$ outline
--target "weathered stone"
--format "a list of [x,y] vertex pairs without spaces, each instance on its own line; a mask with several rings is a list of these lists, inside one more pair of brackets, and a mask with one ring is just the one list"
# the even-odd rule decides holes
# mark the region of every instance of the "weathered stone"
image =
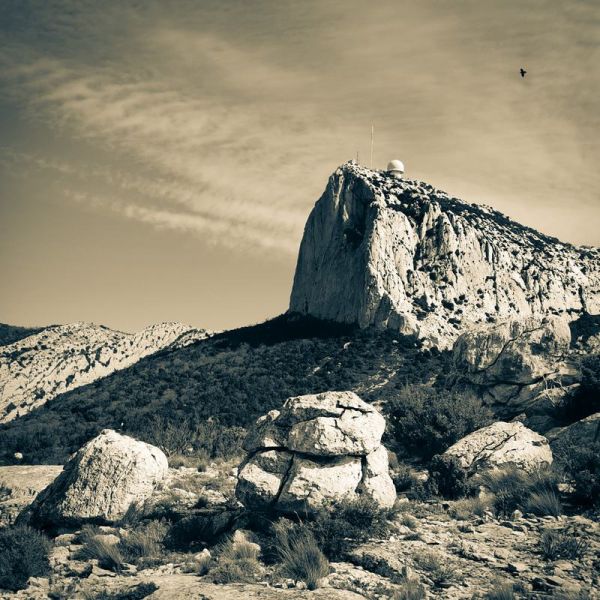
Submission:
[[553,459],[551,450],[546,438],[528,429],[520,422],[507,423],[503,422],[498,422],[480,429],[466,436],[446,450],[445,455],[457,456],[462,467],[472,472],[478,472],[499,467],[505,465],[512,464],[526,471],[532,471],[540,467],[550,465]]
[[554,380],[562,385],[573,383],[576,378],[576,369],[566,360],[571,338],[568,323],[564,318],[548,317],[543,319],[512,320],[472,329],[461,335],[456,342],[453,349],[454,364],[463,381],[468,381],[475,393],[481,396],[485,403],[493,407],[497,413],[508,418],[521,412],[536,413],[532,408],[537,403],[547,400],[545,393]]
[[548,437],[552,446],[558,445],[573,444],[583,447],[600,441],[600,413],[596,413],[565,427],[555,429],[548,433]]
[[385,428],[385,421],[382,415],[352,392],[327,392],[322,394],[302,396],[288,399],[282,409],[280,418],[282,422],[290,426],[286,446],[293,451],[321,456],[366,455],[378,447]]
[[243,443],[243,447],[245,451],[251,453],[260,449],[279,448],[284,446],[288,431],[285,429],[277,426],[276,422],[280,414],[278,410],[273,410],[258,419],[254,425],[250,429]]
[[236,490],[236,494],[240,501],[249,507],[260,508],[267,508],[277,499],[291,465],[293,455],[289,452],[285,451],[268,450],[254,454],[240,469]]
[[312,509],[338,501],[355,497],[355,492],[361,480],[362,474],[361,458],[355,457],[337,457],[322,459],[310,459],[296,455],[286,482],[277,503],[278,509],[287,512],[301,511],[307,509]]
[[101,434],[86,444],[68,461],[60,475],[35,498],[34,502],[18,516],[21,522],[31,521],[36,524],[53,526],[67,524],[76,524],[87,521],[110,522],[121,518],[132,504],[140,503],[150,496],[156,485],[166,477],[168,466],[166,456],[157,448],[111,430],[104,430]]
[[396,489],[389,473],[389,463],[387,450],[382,446],[380,446],[365,457],[363,467],[363,478],[358,489],[360,493],[374,499],[380,506],[390,508],[394,505],[396,498]]

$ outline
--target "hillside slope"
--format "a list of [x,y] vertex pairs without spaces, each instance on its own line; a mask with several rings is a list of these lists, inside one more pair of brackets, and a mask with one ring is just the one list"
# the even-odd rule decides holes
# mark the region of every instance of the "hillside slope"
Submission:
[[173,344],[187,344],[204,337],[206,333],[178,323],[166,323],[154,325],[134,334],[125,333],[92,324],[74,323],[75,324],[51,326],[8,345],[0,347],[0,422],[7,421],[24,414],[64,392],[92,382],[129,366],[144,357]]
[[106,427],[120,429],[142,438],[155,417],[162,416],[171,423],[189,421],[194,424],[204,423],[211,417],[225,426],[244,426],[269,410],[280,406],[288,396],[331,390],[353,390],[369,401],[382,401],[406,383],[431,380],[443,366],[445,357],[436,353],[422,352],[393,332],[368,330],[358,331],[346,327],[332,326],[309,319],[283,316],[261,325],[222,333],[183,348],[161,352],[145,358],[128,368],[85,386],[58,396],[30,414],[0,426],[0,460],[11,461],[14,452],[22,452],[27,462],[61,462],[88,439]]
[[9,324],[0,323],[0,346],[5,346],[16,342],[31,335],[37,334],[45,328],[43,327],[37,327],[33,328],[8,325]]
[[448,348],[461,332],[470,325],[518,317],[562,315],[572,320],[585,313],[600,314],[600,250],[565,244],[521,225],[488,207],[465,203],[423,182],[397,179],[384,172],[375,172],[348,162],[331,176],[325,192],[315,206],[307,222],[300,250],[290,304],[290,311],[365,327],[371,325],[393,329],[424,339],[433,346]]

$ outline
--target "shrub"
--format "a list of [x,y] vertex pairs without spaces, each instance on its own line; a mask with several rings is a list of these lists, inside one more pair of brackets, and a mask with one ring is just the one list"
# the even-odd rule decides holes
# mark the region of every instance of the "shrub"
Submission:
[[501,469],[489,471],[482,475],[482,482],[494,494],[493,505],[497,513],[503,515],[509,515],[517,509],[529,510],[529,500],[533,501],[531,505],[540,514],[545,510],[559,511],[560,502],[556,493],[558,480],[556,473],[549,469],[540,469],[531,473],[526,472],[513,466],[507,466]]
[[127,561],[134,562],[142,558],[155,558],[159,556],[162,550],[162,544],[166,536],[168,527],[166,523],[161,521],[151,521],[141,524],[127,532],[123,535],[119,544],[119,549],[124,557]]
[[85,558],[98,560],[99,566],[105,569],[120,573],[126,562],[119,548],[120,544],[110,542],[104,539],[97,529],[86,525],[82,530],[79,537],[81,544],[82,542],[81,556]]
[[479,400],[453,392],[438,389],[425,385],[408,385],[399,391],[398,395],[390,400],[387,405],[388,421],[391,434],[396,444],[407,451],[428,459],[435,455],[441,453],[454,443],[468,434],[492,422],[492,413]]
[[406,465],[402,463],[398,463],[395,467],[391,469],[391,475],[396,491],[401,492],[409,490],[415,486],[418,482],[418,480],[410,468]]
[[207,510],[203,512],[188,516],[178,521],[171,526],[165,539],[165,544],[168,548],[176,550],[186,550],[193,545],[201,543],[206,544],[212,544],[219,540],[222,535],[230,529],[237,515],[238,514],[227,511]]
[[25,588],[29,577],[39,577],[47,574],[50,570],[48,556],[51,546],[50,541],[42,534],[29,526],[11,526],[0,529],[0,589],[15,591]]
[[539,545],[540,551],[545,560],[572,559],[580,558],[585,552],[586,545],[584,541],[578,538],[571,532],[567,532],[563,530],[545,530],[542,534]]
[[562,512],[562,505],[558,494],[552,490],[542,490],[544,491],[532,493],[525,505],[527,511],[539,516],[559,516]]
[[459,520],[468,520],[475,516],[481,517],[489,507],[488,503],[480,497],[474,497],[456,501],[450,508],[449,512],[452,517]]
[[405,526],[412,530],[416,530],[418,524],[418,520],[412,515],[408,513],[402,513],[399,519],[400,523]]
[[431,480],[434,485],[437,492],[446,498],[455,499],[470,495],[474,492],[474,486],[468,482],[468,472],[461,466],[460,461],[457,456],[437,455],[432,458],[429,468]]
[[10,498],[13,490],[2,481],[0,481],[0,501],[6,500],[6,499]]
[[510,582],[495,582],[493,588],[487,592],[484,597],[485,600],[514,600],[518,597],[515,594],[514,585]]
[[435,585],[439,587],[448,583],[455,577],[455,569],[451,566],[437,554],[433,552],[425,551],[415,555],[414,559],[417,565],[426,572]]
[[317,589],[319,580],[329,574],[329,562],[319,547],[310,529],[303,524],[296,524],[282,518],[273,526],[276,540],[276,548],[281,564],[282,574],[287,577],[305,582],[309,590]]
[[426,597],[425,587],[415,580],[410,580],[402,584],[401,588],[395,592],[392,597],[392,600],[424,600]]
[[260,565],[257,559],[258,552],[256,548],[250,544],[246,543],[235,543],[228,541],[218,549],[219,552],[218,563],[210,572],[214,583],[224,584],[237,582],[244,583],[253,582],[260,571]]
[[316,512],[311,518],[306,520],[306,524],[310,529],[315,538],[318,545],[330,560],[340,560],[347,551],[356,545],[366,541],[371,538],[379,538],[388,537],[390,530],[390,524],[389,520],[393,513],[392,510],[380,508],[374,500],[364,497],[360,497],[353,500],[342,501],[329,508],[324,508]]
[[556,453],[559,461],[562,465],[567,479],[572,483],[574,489],[573,500],[579,504],[586,506],[600,505],[600,442],[585,446],[574,446],[569,442],[559,445]]

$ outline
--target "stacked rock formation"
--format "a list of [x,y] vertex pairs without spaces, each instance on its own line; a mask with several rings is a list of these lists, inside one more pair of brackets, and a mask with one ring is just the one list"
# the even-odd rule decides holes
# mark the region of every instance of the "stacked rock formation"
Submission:
[[289,398],[280,411],[274,410],[260,418],[249,432],[243,447],[249,454],[239,470],[236,492],[238,499],[248,507],[256,509],[273,509],[283,512],[309,511],[345,499],[353,499],[360,495],[373,499],[382,507],[392,507],[396,497],[394,485],[389,475],[387,450],[380,444],[386,421],[378,411],[351,392],[326,392],[321,394]]
[[111,523],[121,518],[132,504],[139,504],[148,498],[154,490],[156,485],[166,477],[168,470],[167,458],[160,449],[111,430],[104,430],[101,434],[87,443],[68,461],[60,475],[46,488],[40,492],[32,504],[19,517],[18,522],[26,523],[30,522],[41,527],[75,525],[85,522]]
[[290,304],[290,311],[341,322],[394,329],[425,340],[431,345],[446,349],[470,325],[515,318],[538,317],[557,314],[572,320],[585,313],[600,314],[600,249],[565,244],[517,223],[491,208],[463,202],[423,182],[397,179],[387,173],[375,172],[348,162],[334,173],[307,221],[299,254]]

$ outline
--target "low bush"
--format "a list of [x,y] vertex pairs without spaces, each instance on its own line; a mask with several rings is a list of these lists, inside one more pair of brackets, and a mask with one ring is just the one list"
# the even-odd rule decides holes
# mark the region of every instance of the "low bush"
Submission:
[[152,582],[146,582],[144,583],[140,583],[131,587],[121,590],[109,592],[110,591],[103,591],[89,597],[89,600],[142,600],[152,594],[160,588]]
[[348,550],[361,543],[374,538],[388,538],[390,531],[390,518],[394,514],[393,510],[380,508],[374,500],[363,497],[352,500],[340,502],[331,507],[322,509],[306,520],[306,524],[315,538],[318,545],[330,560],[340,560]]
[[399,391],[398,395],[388,401],[387,408],[388,423],[391,436],[396,445],[407,452],[429,459],[435,455],[443,452],[451,445],[473,431],[491,423],[493,418],[492,412],[477,399],[457,393],[438,389],[425,385],[407,385]]
[[449,455],[437,455],[432,458],[429,466],[430,476],[430,480],[429,484],[435,493],[449,499],[455,499],[474,494],[475,488],[469,481],[467,470],[462,467],[458,457]]
[[535,492],[530,495],[525,504],[526,511],[541,516],[559,516],[563,513],[562,504],[559,495],[553,490],[543,490],[540,492]]
[[390,463],[391,477],[393,481],[397,493],[408,491],[416,486],[419,482],[419,481],[410,467],[402,463],[397,463],[393,468]]
[[572,498],[576,503],[585,506],[600,506],[600,501],[600,441],[584,446],[573,445],[570,441],[558,445],[556,449],[556,456],[558,461],[562,466],[567,480],[573,485],[574,491]]
[[[514,466],[507,466],[501,469],[489,471],[483,474],[481,481],[493,494],[493,506],[498,514],[508,516],[517,509],[528,510],[530,500],[538,514],[549,514],[542,511],[551,510],[554,515],[560,504],[557,493],[558,475],[550,469],[540,469],[532,473],[528,473]],[[553,499],[552,494],[557,496]]]
[[92,559],[97,559],[99,567],[118,573],[122,571],[126,561],[120,549],[120,544],[107,540],[105,536],[101,534],[97,528],[89,526],[85,526],[82,530],[79,536],[79,540],[82,545],[80,553],[83,558]]
[[449,512],[452,517],[458,520],[469,520],[475,516],[480,517],[489,509],[489,504],[483,498],[476,497],[458,500],[449,507]]
[[27,526],[8,526],[0,530],[0,589],[15,591],[25,588],[29,577],[37,577],[46,575],[50,570],[48,556],[51,546],[49,539],[34,529]]
[[150,521],[142,523],[128,531],[122,536],[119,545],[119,549],[127,562],[136,562],[142,559],[150,559],[159,557],[163,549],[163,543],[167,534],[168,526],[165,521]]
[[570,560],[580,558],[585,554],[586,546],[585,542],[570,532],[562,530],[545,530],[540,537],[539,549],[544,559],[552,561],[562,559]]
[[10,497],[12,493],[12,489],[2,481],[0,481],[0,501],[7,500],[5,499],[11,498]]
[[503,582],[499,581],[494,583],[494,587],[484,594],[484,600],[516,600],[517,597],[515,593],[514,585],[510,582]]
[[281,572],[286,577],[305,582],[309,591],[318,588],[318,581],[329,574],[329,562],[319,547],[310,529],[302,523],[294,523],[284,518],[274,524],[274,530],[277,552],[281,566]]
[[187,550],[196,545],[211,544],[218,542],[221,537],[225,532],[229,531],[237,515],[235,512],[211,510],[206,510],[200,513],[188,516],[174,523],[170,528],[164,542],[166,547],[172,550]]
[[211,578],[214,583],[224,584],[229,583],[249,583],[255,581],[261,570],[261,566],[257,559],[258,555],[258,550],[252,544],[246,543],[234,543],[228,540],[218,548],[218,561],[215,567],[209,571]]
[[418,567],[425,571],[436,587],[441,587],[451,582],[455,577],[455,569],[451,566],[439,555],[430,551],[425,551],[414,555],[413,558]]
[[417,581],[413,580],[409,580],[402,584],[402,586],[392,595],[392,600],[423,600],[427,597],[424,586]]

